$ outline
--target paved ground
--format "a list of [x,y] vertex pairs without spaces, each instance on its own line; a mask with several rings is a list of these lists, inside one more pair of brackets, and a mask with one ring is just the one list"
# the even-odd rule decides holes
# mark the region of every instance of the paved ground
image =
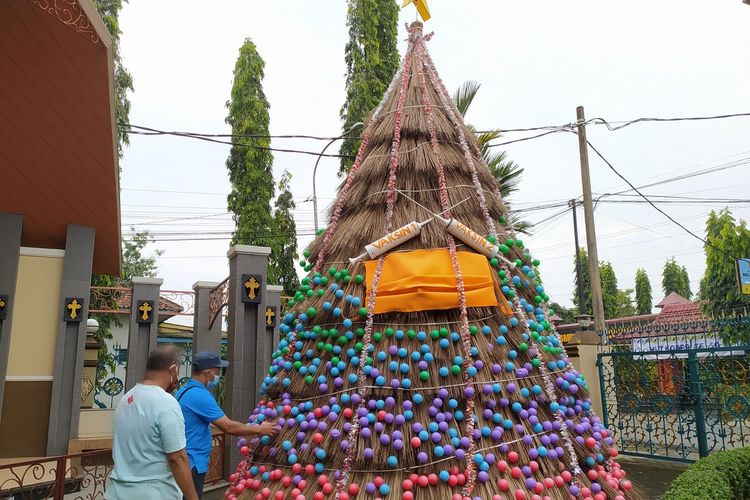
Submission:
[[618,461],[626,471],[631,479],[639,488],[642,492],[645,499],[654,500],[658,500],[667,489],[672,480],[688,467],[689,464],[685,463],[649,459],[634,457],[619,456]]
[[201,500],[219,500],[224,498],[223,495],[227,485],[223,485],[217,489],[204,493]]
[[[643,494],[644,500],[658,500],[667,489],[671,481],[686,468],[689,464],[683,463],[623,456],[621,455],[618,460],[626,471],[633,482],[639,487]],[[219,500],[223,498],[224,487],[220,487],[222,488],[203,494],[203,500]]]

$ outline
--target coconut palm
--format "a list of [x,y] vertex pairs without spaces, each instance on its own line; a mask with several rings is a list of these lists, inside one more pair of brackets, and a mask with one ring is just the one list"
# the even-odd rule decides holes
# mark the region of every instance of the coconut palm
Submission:
[[[509,196],[517,190],[524,170],[520,165],[509,159],[506,151],[494,151],[490,146],[491,142],[502,137],[501,131],[497,129],[479,132],[471,124],[466,126],[475,133],[483,159],[497,182],[500,194],[507,205]],[[461,115],[465,117],[481,85],[474,81],[467,81],[453,94],[453,99]],[[521,220],[511,212],[511,221],[515,230],[528,235],[531,225],[527,222]]]

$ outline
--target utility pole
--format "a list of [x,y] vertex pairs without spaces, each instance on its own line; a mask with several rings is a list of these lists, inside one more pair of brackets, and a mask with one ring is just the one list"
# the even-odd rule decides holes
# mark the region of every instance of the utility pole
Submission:
[[577,132],[579,143],[584,214],[592,293],[592,301],[594,320],[596,331],[600,336],[601,342],[606,343],[606,327],[602,294],[594,217],[588,156],[588,146],[586,136],[584,110],[583,106],[577,106]]
[[584,295],[582,277],[581,273],[580,248],[578,235],[577,218],[577,199],[571,199],[568,204],[572,209],[574,234],[575,248],[575,261],[576,265],[577,287],[578,298],[579,314],[587,314],[587,312],[582,310],[584,302]]

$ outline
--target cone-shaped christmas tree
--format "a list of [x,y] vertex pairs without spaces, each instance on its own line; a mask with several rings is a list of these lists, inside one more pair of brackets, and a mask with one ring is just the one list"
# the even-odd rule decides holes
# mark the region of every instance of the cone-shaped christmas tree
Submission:
[[282,427],[279,436],[239,443],[246,458],[240,463],[226,496],[284,499],[366,498],[428,499],[636,498],[617,463],[612,438],[593,413],[585,382],[570,364],[559,339],[548,319],[547,300],[534,259],[513,233],[494,178],[484,164],[472,133],[467,129],[439,77],[427,51],[420,23],[412,24],[404,60],[384,98],[364,129],[360,151],[333,207],[327,230],[306,250],[308,276],[291,302],[281,327],[283,338],[263,385],[263,400],[248,421],[274,420]]

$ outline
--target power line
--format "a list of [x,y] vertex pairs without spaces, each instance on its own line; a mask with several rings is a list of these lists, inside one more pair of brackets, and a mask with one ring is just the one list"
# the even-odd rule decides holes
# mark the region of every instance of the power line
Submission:
[[145,132],[131,131],[127,132],[143,135],[170,135],[190,137],[227,138],[247,138],[270,139],[305,139],[326,141],[342,139],[359,138],[353,137],[340,136],[330,137],[302,134],[283,134],[279,135],[257,134],[232,134],[210,133],[202,133],[182,131],[165,131],[154,128],[119,122],[118,125],[122,128],[137,129]]
[[[750,112],[746,112],[742,113],[737,113],[717,115],[684,117],[666,118],[644,117],[626,121],[616,122],[609,122],[603,118],[598,117],[587,120],[585,124],[603,124],[611,131],[616,131],[626,127],[637,123],[652,122],[662,123],[669,122],[694,121],[701,121],[721,119],[741,117],[746,117],[750,116]],[[617,126],[612,126],[611,123],[621,123]]]
[[729,169],[750,164],[750,157],[747,157],[736,160],[711,167],[690,172],[640,186],[637,188],[628,189],[613,193],[606,193],[601,196],[616,195],[623,194],[633,190],[642,189],[658,186],[669,183],[696,177]]
[[342,158],[354,158],[350,155],[328,154],[322,154],[318,152],[303,150],[280,148],[276,148],[268,146],[262,146],[221,140],[217,139],[210,135],[198,135],[186,133],[163,131],[152,129],[155,132],[149,132],[129,131],[128,134],[143,135],[151,136],[156,135],[162,136],[166,135],[178,137],[190,138],[210,142],[229,145],[237,147],[243,147],[256,149],[266,151],[286,153],[303,154],[319,157]]
[[487,144],[487,147],[492,148],[530,140],[540,138],[552,134],[563,132],[572,132],[572,130],[563,126],[535,135],[513,140],[492,144]]
[[[144,135],[168,135],[188,137],[199,139],[222,138],[291,139],[302,139],[326,141],[328,140],[358,138],[358,136],[321,136],[309,134],[242,134],[208,133],[184,131],[168,131],[140,125],[118,122],[118,126],[124,129],[128,133]],[[656,117],[642,117],[625,121],[608,121],[604,118],[598,117],[587,120],[584,124],[594,124],[605,125],[611,131],[616,131],[637,123],[652,122],[663,123],[687,121],[703,121],[750,116],[749,112],[701,116],[662,118]],[[572,131],[577,124],[568,123],[560,125],[549,125],[529,127],[489,129],[476,132],[480,134],[497,132],[502,134],[520,132],[526,132],[544,130],[545,134],[494,145],[508,144],[543,136],[552,133],[564,131]],[[615,127],[611,124],[620,124]]]
[[587,138],[586,141],[588,145],[603,162],[619,177],[627,184],[650,205],[676,225],[695,238],[704,243],[704,245],[709,246],[721,252],[734,260],[738,259],[724,250],[714,245],[696,234],[683,225],[657,206],[616,169],[591,143]]

